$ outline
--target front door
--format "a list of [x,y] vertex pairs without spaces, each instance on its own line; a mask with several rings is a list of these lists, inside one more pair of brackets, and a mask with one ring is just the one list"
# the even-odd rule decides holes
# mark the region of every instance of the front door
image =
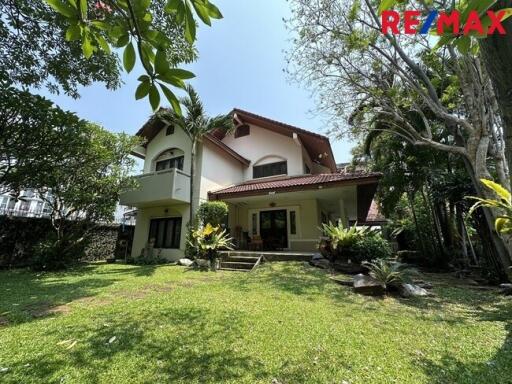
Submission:
[[263,246],[265,250],[280,250],[288,247],[287,230],[287,210],[273,210],[269,211],[260,211],[260,235],[263,241]]

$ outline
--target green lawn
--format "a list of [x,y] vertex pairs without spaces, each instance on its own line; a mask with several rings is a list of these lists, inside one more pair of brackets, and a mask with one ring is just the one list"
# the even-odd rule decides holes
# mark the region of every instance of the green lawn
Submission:
[[173,266],[149,267],[93,264],[65,273],[39,275],[23,271],[0,272],[0,383],[9,383],[346,383],[512,383],[512,301],[489,292],[437,284],[434,297],[414,300],[390,298],[378,299],[356,295],[348,288],[333,284],[323,271],[304,266],[300,263],[276,263],[263,266],[255,273],[200,273]]

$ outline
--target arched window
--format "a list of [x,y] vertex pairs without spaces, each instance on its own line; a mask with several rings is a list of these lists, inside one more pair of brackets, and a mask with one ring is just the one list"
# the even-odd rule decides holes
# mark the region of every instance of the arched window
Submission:
[[155,161],[155,171],[160,171],[173,168],[176,168],[183,171],[184,161],[184,153],[181,149],[173,148],[165,151],[155,158],[154,163]]
[[269,155],[264,157],[257,161],[253,167],[253,179],[272,176],[283,175],[287,175],[287,163],[286,159],[280,156],[273,155]]

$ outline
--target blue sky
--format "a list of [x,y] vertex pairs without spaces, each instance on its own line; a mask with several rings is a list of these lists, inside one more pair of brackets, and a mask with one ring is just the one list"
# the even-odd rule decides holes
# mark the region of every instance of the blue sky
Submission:
[[[199,53],[199,59],[189,67],[198,76],[191,82],[202,97],[208,113],[213,114],[226,113],[236,107],[306,129],[324,134],[326,130],[322,117],[311,113],[316,106],[308,91],[289,81],[283,71],[286,65],[284,52],[290,45],[289,41],[291,37],[285,27],[283,19],[289,16],[289,5],[283,0],[240,1],[236,0],[214,0],[224,14],[224,19],[214,23],[212,27],[200,26],[197,45]],[[151,109],[147,100],[135,101],[134,94],[138,77],[142,72],[136,68],[131,74],[123,76],[125,83],[118,91],[108,91],[100,84],[80,89],[81,97],[77,101],[63,95],[44,94],[52,99],[62,108],[75,112],[81,117],[100,124],[109,130],[119,132],[135,133],[151,114]],[[352,143],[331,140],[335,157],[337,162],[349,161]]]

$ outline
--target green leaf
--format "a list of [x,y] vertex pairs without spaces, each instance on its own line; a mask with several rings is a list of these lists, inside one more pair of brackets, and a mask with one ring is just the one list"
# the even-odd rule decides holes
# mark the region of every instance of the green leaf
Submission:
[[105,53],[110,54],[111,52],[110,46],[103,36],[99,35],[96,35],[96,41],[97,41],[99,46]]
[[505,218],[497,218],[495,221],[495,228],[498,233],[502,233],[505,226],[510,221]]
[[148,95],[151,85],[149,81],[142,81],[139,85],[136,90],[135,95],[136,100],[142,99]]
[[160,104],[160,95],[157,88],[155,84],[152,84],[149,90],[149,98],[152,109],[155,111],[157,110]]
[[456,40],[456,45],[460,53],[461,52],[463,54],[467,54],[469,51],[471,47],[471,37],[467,36],[465,36]]
[[187,3],[185,6],[185,37],[187,41],[191,44],[195,41],[196,37],[196,24],[192,13],[190,8]]
[[92,25],[97,28],[103,31],[105,31],[109,29],[110,28],[109,24],[103,21],[97,20],[95,20],[91,22]]
[[147,75],[141,75],[138,79],[138,81],[144,82],[142,81],[148,81],[148,82],[150,81],[150,77]]
[[184,89],[186,88],[186,84],[180,79],[169,75],[166,73],[164,74],[160,74],[156,76],[159,80],[163,81],[176,87]]
[[157,50],[157,52],[155,58],[155,71],[160,74],[165,73],[169,70],[169,64],[167,60],[167,56],[165,51],[163,50]]
[[209,26],[211,26],[211,23],[209,14],[208,10],[204,4],[201,0],[192,0],[192,4],[196,12],[196,13],[203,22]]
[[76,10],[68,4],[64,3],[59,0],[45,0],[48,5],[56,11],[64,16],[68,18],[75,18],[77,17]]
[[206,5],[208,12],[208,13],[211,18],[218,19],[222,19],[223,17],[223,16],[219,9],[213,4],[208,1]]
[[130,37],[128,34],[123,34],[118,38],[116,43],[116,47],[120,48],[125,46],[128,44]]
[[91,57],[94,51],[94,48],[88,36],[85,36],[83,40],[82,46],[82,50],[85,57],[88,59]]
[[130,42],[126,47],[124,51],[123,58],[123,65],[125,69],[129,74],[133,68],[135,64],[136,57],[134,48],[132,42]]
[[81,27],[77,24],[73,25],[71,25],[66,31],[65,37],[66,41],[75,41],[80,39],[81,37]]
[[176,68],[172,68],[168,70],[166,74],[170,76],[185,80],[195,78],[195,74],[189,71],[181,69]]
[[87,0],[80,0],[79,4],[80,6],[80,13],[82,21],[87,19]]
[[378,9],[378,14],[381,15],[383,11],[387,10],[393,7],[397,2],[397,0],[381,0],[381,2]]
[[499,197],[508,202],[511,202],[511,196],[510,192],[499,184],[487,179],[481,179],[480,181],[488,188],[494,191]]
[[174,13],[178,11],[180,4],[182,4],[182,1],[180,0],[169,0],[166,5],[164,9],[166,13]]
[[172,107],[176,114],[177,114],[182,117],[182,113],[181,106],[178,99],[175,95],[169,88],[162,84],[159,84],[164,94],[167,99],[171,104]]

